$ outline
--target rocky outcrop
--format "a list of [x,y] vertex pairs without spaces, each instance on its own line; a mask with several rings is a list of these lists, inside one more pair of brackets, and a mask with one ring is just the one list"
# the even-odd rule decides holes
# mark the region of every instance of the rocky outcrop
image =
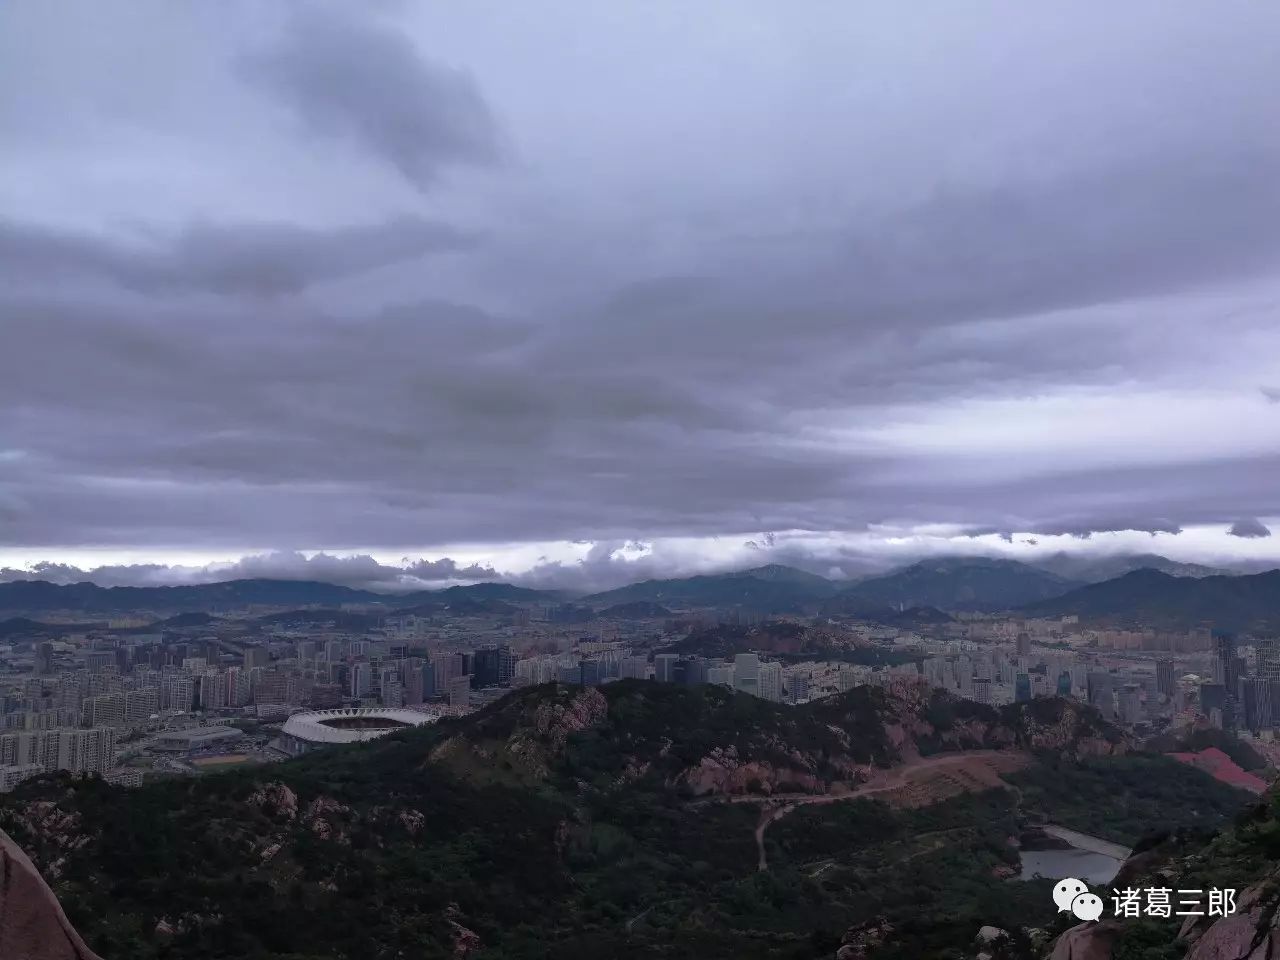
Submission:
[[4,832],[0,830],[0,957],[13,960],[102,960],[90,950],[69,923],[57,899],[28,857]]
[[1098,922],[1084,922],[1068,929],[1057,940],[1047,960],[1111,960],[1115,942],[1123,930],[1123,922],[1115,919]]
[[550,702],[539,704],[534,715],[534,730],[539,736],[548,739],[554,753],[562,752],[570,734],[585,730],[604,721],[608,714],[608,702],[599,689],[589,686],[565,705]]
[[713,795],[729,795],[749,793],[769,795],[780,791],[791,792],[824,793],[828,786],[826,781],[812,773],[804,772],[789,766],[777,767],[767,762],[753,761],[743,762],[732,745],[727,748],[717,748],[702,759],[698,765],[685,771],[678,779],[688,786],[694,796]]
[[298,798],[292,789],[278,781],[262,785],[246,801],[251,805],[263,810],[267,815],[292,820],[296,818],[298,811]]
[[464,960],[480,950],[483,945],[481,939],[477,933],[463,925],[460,921],[462,917],[461,911],[456,903],[450,903],[446,911],[446,921],[449,927],[454,960]]
[[866,960],[894,933],[894,928],[884,917],[878,917],[849,928],[842,938],[842,942],[835,955],[837,960]]

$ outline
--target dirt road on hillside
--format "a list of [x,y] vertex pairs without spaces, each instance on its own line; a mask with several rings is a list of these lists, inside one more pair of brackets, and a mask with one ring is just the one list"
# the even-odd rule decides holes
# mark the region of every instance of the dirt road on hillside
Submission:
[[1000,775],[1019,769],[1031,761],[1030,755],[1017,751],[978,750],[915,758],[889,770],[879,771],[869,780],[843,793],[818,795],[802,794],[778,794],[771,796],[737,796],[724,799],[731,803],[756,803],[763,807],[755,831],[759,871],[768,870],[764,838],[769,826],[801,805],[837,803],[860,798],[878,799],[900,808],[924,806],[964,792],[1000,787],[1014,790]]

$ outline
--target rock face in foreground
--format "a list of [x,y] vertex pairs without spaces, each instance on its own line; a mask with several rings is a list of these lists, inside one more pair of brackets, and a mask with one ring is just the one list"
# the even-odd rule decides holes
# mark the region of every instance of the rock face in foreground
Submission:
[[1100,922],[1085,922],[1071,928],[1064,932],[1057,940],[1048,960],[1111,960],[1113,944],[1123,929],[1121,922],[1113,919]]
[[0,830],[0,958],[7,960],[103,960],[87,947],[68,921],[58,901],[28,857],[4,832]]

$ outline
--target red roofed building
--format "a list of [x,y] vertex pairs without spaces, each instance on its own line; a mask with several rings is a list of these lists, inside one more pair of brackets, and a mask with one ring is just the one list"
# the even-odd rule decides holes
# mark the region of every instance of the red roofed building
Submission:
[[1261,794],[1268,787],[1264,780],[1245,771],[1220,749],[1213,747],[1197,752],[1171,753],[1167,755],[1181,762],[1198,768],[1209,774],[1219,781],[1255,794]]

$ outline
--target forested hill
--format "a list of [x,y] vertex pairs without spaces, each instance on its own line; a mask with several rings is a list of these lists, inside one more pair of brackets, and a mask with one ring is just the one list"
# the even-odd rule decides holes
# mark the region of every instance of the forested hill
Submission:
[[[596,690],[547,685],[516,693],[472,716],[267,767],[191,780],[176,779],[129,791],[100,782],[51,777],[28,782],[0,801],[0,826],[31,854],[89,944],[104,957],[149,960],[242,956],[276,960],[364,957],[497,958],[646,955],[796,958],[818,920],[834,939],[861,914],[841,878],[838,895],[804,885],[801,854],[809,840],[775,852],[775,873],[759,874],[754,836],[758,805],[706,801],[771,792],[822,794],[920,753],[972,748],[1040,748],[1091,755],[1123,750],[1123,739],[1086,707],[1054,699],[999,710],[922,692],[864,688],[795,709],[719,689],[624,681]],[[978,844],[988,816],[1009,817],[1006,796],[995,807],[942,804]],[[779,841],[828,817],[825,807],[790,821]],[[990,870],[994,862],[957,842],[966,870]],[[849,816],[898,817],[874,804],[849,808]],[[917,828],[895,820],[892,835],[909,838]],[[769,906],[773,883],[794,891]],[[761,909],[772,932],[760,936]],[[627,924],[650,909],[643,924]]]
[[1086,620],[1153,625],[1171,629],[1209,626],[1227,630],[1280,630],[1280,569],[1254,575],[1191,577],[1178,577],[1145,568],[1106,582],[1089,585],[1057,597],[1032,604],[1023,609],[1030,615],[1042,616],[1076,615]]

